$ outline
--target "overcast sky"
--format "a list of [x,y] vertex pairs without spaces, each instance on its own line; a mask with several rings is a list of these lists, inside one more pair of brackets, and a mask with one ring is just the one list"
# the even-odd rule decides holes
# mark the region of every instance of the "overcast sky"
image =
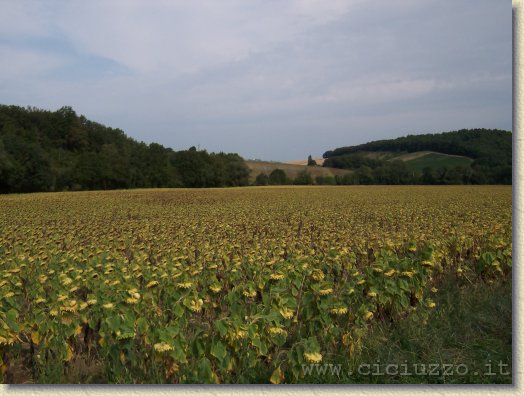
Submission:
[[176,150],[198,145],[210,151],[237,152],[246,158],[285,160],[319,156],[328,149],[405,135],[480,127],[512,130],[511,0],[188,0],[56,1],[0,0],[0,103],[33,106],[53,110],[69,105],[89,119],[123,130],[137,140],[160,143]]

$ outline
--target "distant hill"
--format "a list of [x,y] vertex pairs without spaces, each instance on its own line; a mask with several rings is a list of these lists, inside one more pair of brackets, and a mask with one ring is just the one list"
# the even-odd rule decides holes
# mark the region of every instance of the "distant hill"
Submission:
[[54,112],[35,108],[0,105],[0,193],[77,190],[176,187],[219,187],[248,185],[249,168],[238,154],[210,153],[193,147],[188,150],[176,151],[158,144],[138,142],[124,134],[123,130],[107,127],[78,115],[72,108],[66,106]]
[[259,161],[246,161],[236,153],[212,153],[192,147],[187,150],[176,151],[156,143],[145,144],[128,137],[122,130],[108,127],[79,115],[69,106],[64,106],[55,112],[31,107],[0,105],[0,193],[13,193],[78,190],[95,190],[141,188],[188,187],[216,187],[245,186],[253,184],[336,184],[335,178],[353,173],[349,170]]
[[484,157],[492,159],[501,157],[502,163],[511,160],[512,132],[494,129],[462,129],[464,130],[431,134],[411,135],[394,139],[372,141],[367,143],[354,146],[341,147],[331,151],[326,151],[323,155],[324,158],[328,158],[341,155],[364,151],[414,152],[428,150],[447,154],[468,156],[475,159]]
[[[431,167],[437,169],[443,167],[451,168],[457,166],[469,167],[473,163],[474,159],[464,156],[440,153],[432,151],[400,152],[390,152],[382,151],[372,152],[362,151],[350,154],[346,154],[347,158],[358,158],[362,157],[367,159],[378,160],[378,164],[382,161],[392,162],[397,160],[404,162],[408,169],[415,171],[422,172],[425,167]],[[332,158],[327,160],[336,162],[337,160]]]
[[484,129],[463,130],[433,134],[413,135],[387,140],[380,140],[358,145],[338,148],[324,153],[324,166],[337,168],[355,170],[355,176],[360,173],[363,177],[355,182],[362,184],[416,184],[420,183],[431,184],[511,184],[512,166],[512,133],[507,131]]
[[415,135],[339,148],[325,152],[322,166],[307,166],[307,160],[284,163],[261,161],[246,161],[236,153],[212,153],[192,147],[187,150],[176,151],[156,143],[139,142],[125,135],[122,130],[111,128],[87,119],[67,106],[55,111],[6,105],[0,105],[0,193],[13,193],[47,191],[177,187],[217,187],[278,184],[511,184],[512,170],[512,134],[506,131],[481,129],[456,131],[438,134]]

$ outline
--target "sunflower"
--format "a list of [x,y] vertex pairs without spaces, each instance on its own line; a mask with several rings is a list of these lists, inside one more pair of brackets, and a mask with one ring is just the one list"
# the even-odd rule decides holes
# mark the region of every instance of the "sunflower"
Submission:
[[294,311],[288,308],[283,308],[279,310],[280,314],[286,319],[291,319],[294,315]]
[[317,270],[313,272],[312,277],[314,280],[319,281],[323,280],[325,278],[325,274],[320,270]]
[[162,343],[158,343],[154,344],[154,349],[158,352],[164,352],[173,350],[173,347],[167,343],[163,342]]
[[306,360],[312,363],[318,363],[322,361],[322,356],[320,353],[316,352],[311,353],[305,352],[304,352],[303,356],[304,356]]
[[328,295],[333,293],[333,289],[331,288],[327,288],[319,290],[319,294],[325,296],[323,295]]
[[393,276],[394,275],[396,271],[393,269],[388,270],[390,271],[384,272],[384,276],[389,277]]
[[159,282],[155,280],[151,281],[146,285],[146,288],[152,288],[156,286],[158,286]]
[[429,299],[426,299],[426,303],[428,308],[432,309],[436,307],[436,303],[431,299],[427,298]]
[[190,303],[190,310],[194,312],[200,312],[202,309],[203,304],[203,300],[201,299],[197,299],[199,300],[192,300]]
[[330,312],[335,315],[343,315],[347,313],[348,311],[349,310],[345,307],[337,307],[339,308],[334,308],[330,309]]
[[287,331],[284,329],[280,327],[270,327],[268,330],[270,334],[276,334],[283,335],[287,335]]
[[212,292],[216,293],[220,292],[222,288],[221,287],[221,286],[214,284],[216,285],[213,285],[209,286],[209,288]]
[[254,298],[256,296],[257,292],[252,290],[244,290],[243,293],[243,295],[249,298]]
[[183,289],[188,289],[192,286],[192,282],[180,282],[182,283],[177,283],[177,287]]

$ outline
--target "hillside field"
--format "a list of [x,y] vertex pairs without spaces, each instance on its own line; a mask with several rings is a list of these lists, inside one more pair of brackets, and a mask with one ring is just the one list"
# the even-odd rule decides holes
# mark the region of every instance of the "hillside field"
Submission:
[[[512,239],[512,201],[511,186],[281,186],[213,189],[161,189],[0,195],[0,382],[15,383],[511,383],[512,341],[511,317]],[[375,363],[379,371],[396,364],[397,371],[374,375]]]
[[[284,161],[284,163],[297,165],[301,165],[306,166],[308,162],[308,159],[303,159],[301,160],[294,160]],[[324,161],[324,158],[318,157],[314,158],[313,158],[318,166],[322,166]]]
[[473,163],[473,159],[467,157],[461,156],[443,154],[439,153],[429,152],[422,155],[405,161],[409,169],[418,172],[422,172],[425,167],[430,167],[434,169],[444,168],[442,167],[452,168],[457,166],[468,167]]
[[246,164],[250,170],[250,177],[249,175],[250,182],[253,182],[258,174],[263,173],[269,175],[274,169],[281,169],[285,171],[287,176],[293,179],[296,178],[299,173],[305,170],[312,175],[313,179],[318,176],[326,177],[327,176],[335,177],[337,175],[342,175],[350,173],[353,171],[334,168],[330,168],[319,166],[310,166],[299,164],[277,162],[265,161],[258,161],[246,160]]
[[434,169],[438,169],[443,167],[452,168],[456,166],[468,167],[473,163],[473,159],[465,156],[453,155],[430,151],[402,152],[390,152],[386,151],[368,152],[360,152],[354,154],[356,155],[362,155],[367,158],[390,161],[399,160],[404,162],[411,171],[421,172],[426,167],[430,167]]

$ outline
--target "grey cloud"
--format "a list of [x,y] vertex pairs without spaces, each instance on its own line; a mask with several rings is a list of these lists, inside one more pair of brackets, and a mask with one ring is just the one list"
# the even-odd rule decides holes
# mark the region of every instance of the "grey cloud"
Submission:
[[[83,74],[97,77],[87,83],[59,58],[48,58],[46,67],[70,76],[67,80],[56,78],[35,78],[32,87],[22,85],[23,73],[11,81],[0,80],[0,93],[4,101],[54,108],[67,103],[88,117],[122,129],[139,140],[159,142],[177,149],[197,144],[212,151],[235,151],[247,157],[282,160],[317,155],[334,147],[411,133],[433,132],[472,127],[511,128],[511,5],[509,1],[436,1],[432,0],[364,1],[297,1],[283,2],[256,2],[228,1],[219,7],[213,2],[156,2],[148,10],[139,2],[95,3],[81,10],[99,21],[101,33],[92,35],[92,27],[74,17],[74,9],[65,8],[53,28],[63,33],[79,56],[109,60],[84,66]],[[90,67],[108,68],[117,74],[87,73]],[[122,17],[114,18],[116,11],[122,11]],[[18,69],[14,61],[10,69]]]

